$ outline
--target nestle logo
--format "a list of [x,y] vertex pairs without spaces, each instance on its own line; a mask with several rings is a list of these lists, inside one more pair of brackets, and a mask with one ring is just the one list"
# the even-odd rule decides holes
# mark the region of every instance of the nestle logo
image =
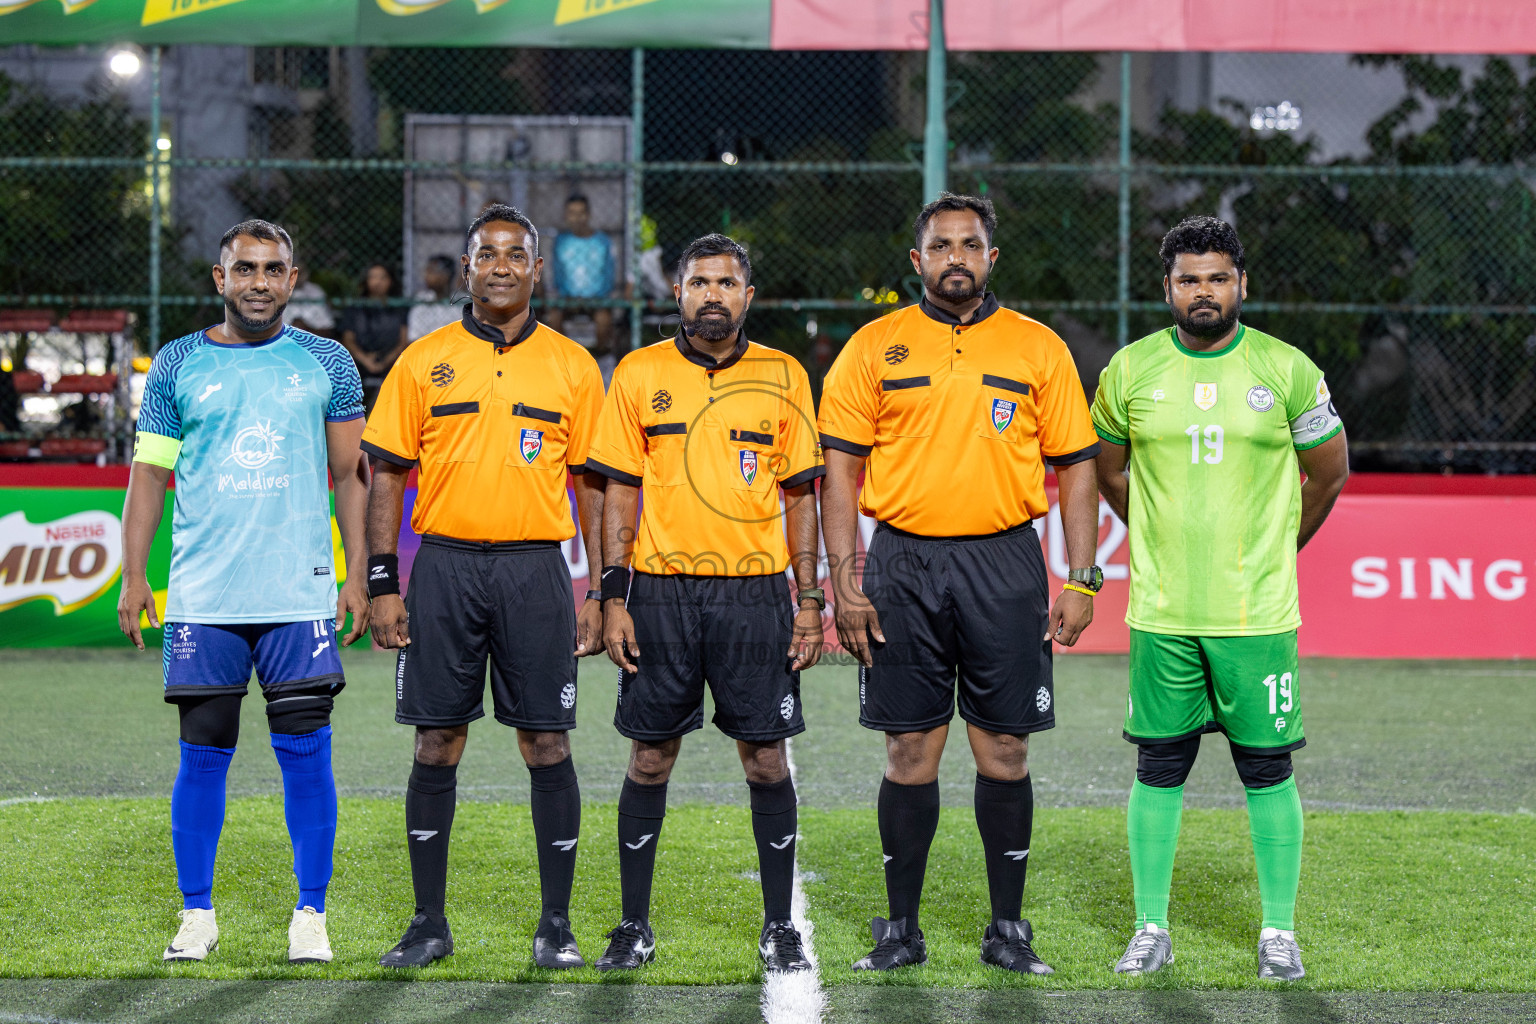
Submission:
[[450,364],[443,362],[433,367],[431,376],[434,385],[440,388],[445,387],[453,381],[454,377],[454,371]]
[[45,526],[44,531],[46,539],[51,542],[59,542],[92,540],[99,539],[106,536],[106,532],[103,526],[98,523],[58,526]]

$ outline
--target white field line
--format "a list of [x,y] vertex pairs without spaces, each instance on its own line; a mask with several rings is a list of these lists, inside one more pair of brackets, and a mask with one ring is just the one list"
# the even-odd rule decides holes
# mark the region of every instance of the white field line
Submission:
[[[798,860],[798,842],[792,893],[792,918],[804,941],[804,952],[812,967],[811,971],[790,973],[771,973],[766,976],[761,992],[760,1006],[764,1024],[820,1024],[825,1013],[826,997],[820,984],[819,963],[814,949],[813,926],[806,913],[806,902]],[[794,777],[793,739],[786,741],[786,755],[790,772]]]
[[[29,796],[14,798],[0,799],[0,807],[4,807],[27,804],[39,804],[53,802],[58,798],[47,796]],[[5,1016],[0,1016],[0,1021],[6,1021]]]
[[96,1024],[96,1022],[80,1021],[52,1016],[48,1016],[0,1011],[0,1024]]

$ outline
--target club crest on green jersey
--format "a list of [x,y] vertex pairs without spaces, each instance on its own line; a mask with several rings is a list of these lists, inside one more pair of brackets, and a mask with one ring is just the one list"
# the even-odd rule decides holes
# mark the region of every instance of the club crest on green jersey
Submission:
[[1210,410],[1217,402],[1217,383],[1198,383],[1194,384],[1193,402],[1200,410]]
[[1256,385],[1247,392],[1247,403],[1254,411],[1262,413],[1271,409],[1274,404],[1274,397],[1272,391],[1263,385]]
[[739,455],[739,467],[741,475],[745,483],[750,486],[754,483],[758,470],[758,453],[754,450],[740,450]]
[[1017,406],[1017,402],[1001,399],[993,399],[991,409],[992,422],[997,432],[1002,433],[1010,426],[1015,414]]
[[527,464],[531,464],[538,456],[542,449],[543,430],[521,429],[520,446],[521,454]]

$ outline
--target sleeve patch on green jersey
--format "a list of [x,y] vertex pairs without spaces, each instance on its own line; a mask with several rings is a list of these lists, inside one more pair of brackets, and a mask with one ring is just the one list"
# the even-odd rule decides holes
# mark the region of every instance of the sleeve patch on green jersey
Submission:
[[1301,450],[1312,448],[1335,436],[1342,427],[1342,422],[1335,408],[1325,383],[1320,381],[1317,389],[1318,403],[1290,421],[1294,449]]
[[140,430],[136,434],[133,461],[154,465],[169,469],[173,469],[177,460],[182,442],[173,438]]

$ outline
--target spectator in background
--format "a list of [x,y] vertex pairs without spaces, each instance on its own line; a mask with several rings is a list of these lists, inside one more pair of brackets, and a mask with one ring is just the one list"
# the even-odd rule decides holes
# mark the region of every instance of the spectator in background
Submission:
[[284,312],[284,320],[289,325],[326,338],[335,338],[335,321],[328,303],[328,296],[319,285],[310,280],[310,272],[308,266],[298,266],[298,284],[292,291],[290,301]]
[[413,342],[437,329],[459,321],[462,316],[462,309],[451,301],[459,263],[453,257],[441,254],[430,257],[423,268],[423,280],[425,288],[415,294],[416,304],[410,308],[407,324],[408,341]]
[[340,319],[341,341],[356,362],[363,385],[365,406],[370,410],[385,377],[408,344],[407,323],[408,310],[402,307],[386,305],[388,298],[400,296],[401,289],[397,278],[391,269],[383,263],[373,263],[366,269],[361,288],[361,295],[367,302],[346,307]]
[[[546,298],[572,300],[617,297],[617,274],[612,239],[607,233],[592,228],[590,201],[580,193],[570,195],[566,202],[564,227],[554,241],[552,253],[553,273],[546,277]],[[611,307],[573,305],[546,308],[543,321],[555,331],[560,332],[567,316],[589,313],[594,325],[596,351],[611,354],[613,335],[613,311]]]

